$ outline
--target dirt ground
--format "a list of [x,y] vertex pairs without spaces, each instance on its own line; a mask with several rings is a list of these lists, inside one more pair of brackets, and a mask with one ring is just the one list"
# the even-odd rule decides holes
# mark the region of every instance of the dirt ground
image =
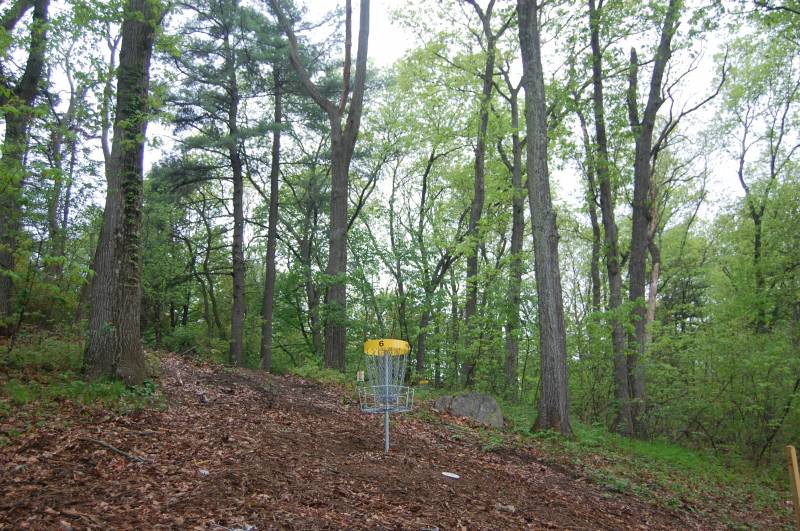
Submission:
[[[404,416],[393,416],[391,453],[383,455],[381,418],[359,413],[357,402],[344,391],[291,377],[275,377],[244,370],[231,372],[171,355],[163,359],[162,378],[168,405],[165,410],[148,410],[122,416],[66,404],[57,423],[50,422],[0,449],[0,529],[151,529],[155,528],[200,529],[705,529],[726,528],[722,523],[699,520],[686,513],[670,512],[626,495],[604,491],[567,470],[545,466],[528,450],[485,451],[477,437],[465,431]],[[441,472],[455,472],[461,479],[448,479]]]

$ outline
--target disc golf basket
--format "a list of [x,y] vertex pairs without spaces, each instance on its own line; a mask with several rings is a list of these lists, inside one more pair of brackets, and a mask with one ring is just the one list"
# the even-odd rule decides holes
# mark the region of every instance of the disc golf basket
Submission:
[[389,414],[407,412],[411,410],[413,402],[413,388],[403,385],[408,362],[409,345],[406,341],[391,339],[367,340],[364,345],[367,373],[367,383],[359,388],[359,395],[361,411],[374,414],[384,413],[384,452],[389,453]]

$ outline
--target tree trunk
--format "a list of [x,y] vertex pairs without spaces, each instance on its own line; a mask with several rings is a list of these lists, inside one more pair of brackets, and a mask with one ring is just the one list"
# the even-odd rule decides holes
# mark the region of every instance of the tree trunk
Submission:
[[518,0],[517,7],[525,93],[525,106],[527,137],[527,164],[529,205],[533,229],[534,254],[540,330],[541,374],[541,393],[535,429],[555,429],[564,434],[571,434],[568,406],[566,343],[558,251],[558,234],[555,213],[552,206],[547,160],[547,131],[544,80],[541,58],[541,48],[539,18],[539,7],[536,0]]
[[[767,331],[765,306],[762,300],[765,292],[765,284],[762,261],[762,227],[763,211],[765,210],[762,205],[761,213],[756,213],[754,209],[750,214],[754,224],[753,255],[753,263],[755,279],[755,290],[757,298],[757,307],[755,328],[757,334],[765,334]],[[766,196],[762,204],[766,205]]]
[[189,315],[189,311],[191,299],[191,288],[188,288],[186,294],[186,299],[182,307],[181,319],[180,322],[182,327],[188,326]]
[[347,313],[346,304],[347,234],[347,200],[349,184],[349,160],[346,160],[341,142],[334,142],[332,157],[332,177],[329,249],[329,258],[326,272],[331,283],[325,294],[325,323],[324,332],[325,336],[324,363],[326,367],[343,370],[345,362]]
[[614,200],[609,168],[608,146],[606,130],[603,90],[602,52],[599,40],[600,14],[596,8],[594,0],[589,0],[589,9],[592,56],[593,107],[595,123],[597,150],[594,166],[599,181],[601,214],[605,234],[606,264],[609,287],[608,309],[611,316],[612,335],[614,388],[617,409],[614,424],[615,430],[625,435],[632,435],[634,431],[628,377],[628,369],[626,353],[626,338],[623,320],[619,310],[622,304],[622,278],[617,228],[614,212]]
[[[432,274],[428,265],[428,254],[425,242],[425,234],[426,216],[428,209],[429,178],[434,164],[442,154],[437,154],[437,147],[434,145],[428,158],[427,163],[422,175],[419,215],[415,237],[417,242],[422,260],[422,273],[424,297],[422,304],[422,313],[420,319],[416,353],[416,370],[418,375],[423,376],[425,371],[426,361],[426,353],[427,327],[430,323],[432,298],[443,280],[445,275],[454,261],[454,257],[447,253],[440,258]],[[399,259],[396,266],[399,267]]]
[[466,292],[465,315],[470,345],[467,346],[467,357],[465,364],[466,381],[471,379],[477,361],[475,352],[480,350],[480,327],[474,322],[477,311],[477,306],[480,236],[478,226],[480,222],[485,198],[485,176],[486,144],[491,97],[493,90],[493,79],[495,68],[495,36],[491,27],[492,12],[494,1],[490,0],[485,12],[474,2],[470,1],[482,22],[486,56],[482,76],[482,90],[479,104],[478,127],[475,147],[473,196],[470,212],[468,231],[472,246],[466,260]]
[[95,277],[91,290],[92,305],[85,357],[85,372],[88,378],[119,377],[129,385],[139,384],[144,380],[145,370],[140,331],[141,289],[140,285],[141,245],[140,235],[143,181],[143,157],[148,107],[149,68],[158,17],[151,0],[129,0],[123,24],[113,144],[109,169],[106,205],[95,264]]
[[[6,83],[0,78],[0,105],[5,123],[5,133],[0,160],[0,251],[0,336],[10,334],[12,329],[10,320],[15,309],[12,276],[14,271],[18,232],[22,221],[20,198],[25,174],[23,164],[28,143],[28,127],[33,116],[32,106],[39,91],[39,85],[43,72],[47,39],[46,35],[49,0],[34,0],[29,49],[25,70],[15,87]],[[27,9],[22,7],[8,29],[12,29]]]
[[[598,193],[595,172],[595,158],[586,120],[584,115],[579,108],[576,112],[580,122],[585,156],[585,173],[587,181],[587,190],[586,199],[592,232],[592,243],[590,259],[591,305],[592,312],[600,312],[602,308],[602,283],[600,275],[600,258],[602,234],[597,213]],[[600,103],[602,108],[602,86],[601,84]],[[604,160],[607,160],[607,145],[604,149],[606,153]],[[601,107],[601,112],[604,116],[604,111]],[[601,129],[605,130],[604,124]],[[576,105],[578,100],[576,96]]]
[[211,312],[214,324],[216,326],[219,338],[226,339],[227,337],[226,329],[222,324],[219,312],[219,307],[214,286],[213,278],[209,269],[209,264],[211,256],[213,243],[213,232],[211,224],[206,215],[206,199],[203,195],[202,209],[198,211],[206,230],[206,248],[204,253],[203,266],[203,275],[206,281],[208,295],[211,305]]
[[522,145],[519,135],[519,117],[518,94],[519,87],[515,88],[507,82],[510,93],[509,100],[511,111],[512,141],[512,161],[510,161],[510,168],[512,179],[512,218],[508,296],[508,311],[506,319],[505,362],[505,372],[506,384],[512,391],[512,397],[516,397],[518,393],[517,369],[519,354],[519,338],[522,274],[523,274],[523,259],[522,255],[524,231],[524,206],[526,195],[526,189],[523,185],[522,178]]
[[636,434],[643,435],[642,418],[645,408],[645,373],[640,361],[645,354],[646,342],[646,303],[645,298],[647,253],[650,242],[648,232],[651,223],[653,190],[651,155],[653,143],[653,135],[657,113],[663,102],[662,85],[665,68],[672,54],[671,41],[676,30],[681,2],[677,0],[670,0],[662,25],[659,45],[657,49],[652,71],[647,102],[640,121],[638,109],[638,60],[635,49],[631,51],[628,94],[627,99],[630,126],[635,139],[634,180],[631,241],[628,268],[629,300],[633,305],[634,334],[632,348],[628,358],[628,369],[632,394],[632,413]]
[[416,359],[417,374],[421,377],[424,375],[426,354],[427,327],[430,323],[431,313],[427,307],[423,309],[419,324],[420,330],[417,338]]
[[290,47],[290,61],[300,81],[311,97],[327,115],[331,126],[331,172],[332,176],[329,251],[329,259],[326,271],[330,283],[325,295],[326,305],[324,363],[328,368],[344,369],[347,339],[346,330],[347,309],[346,298],[347,250],[349,169],[362,116],[367,64],[370,0],[361,0],[355,76],[349,108],[345,114],[350,87],[350,40],[352,8],[350,0],[346,0],[346,33],[342,93],[338,105],[326,98],[312,81],[301,60],[298,43],[290,22],[277,0],[270,0],[270,5],[289,41]]
[[651,260],[650,280],[649,283],[647,307],[645,333],[645,343],[650,344],[652,337],[650,329],[655,320],[657,301],[658,282],[660,274],[660,263],[661,261],[660,250],[654,241],[650,241],[649,249]]
[[[54,185],[48,204],[48,235],[50,242],[50,257],[52,261],[48,266],[48,276],[55,282],[60,281],[63,273],[63,259],[66,249],[66,237],[71,189],[76,159],[77,143],[75,127],[76,113],[85,96],[88,87],[81,86],[76,90],[72,85],[68,108],[65,114],[59,118],[54,108],[52,110],[57,122],[51,135],[50,148],[51,167],[55,170]],[[69,156],[68,169],[64,168],[64,154]],[[65,142],[65,133],[70,135]],[[64,190],[64,196],[62,201],[62,190]]]
[[268,221],[267,250],[264,294],[262,310],[261,347],[261,368],[267,371],[271,370],[272,354],[273,316],[276,269],[275,259],[276,255],[280,167],[280,149],[282,114],[282,77],[280,69],[274,68],[273,72],[274,92],[274,123],[273,140],[271,152],[270,185],[270,197]]
[[231,151],[231,161],[233,169],[233,190],[234,224],[232,247],[232,286],[233,290],[232,297],[231,322],[230,356],[233,363],[237,365],[242,365],[244,361],[243,348],[243,342],[245,311],[245,276],[244,243],[243,180],[242,163],[237,149],[236,151]]
[[243,166],[240,153],[239,131],[238,126],[239,96],[238,83],[236,75],[236,63],[234,54],[229,43],[229,36],[225,34],[226,67],[228,78],[228,85],[226,93],[230,99],[228,108],[229,158],[233,176],[233,215],[234,219],[232,249],[232,289],[230,356],[232,362],[236,365],[243,365],[244,361],[243,348],[244,344],[245,300],[245,284],[244,233],[243,189],[244,185]]

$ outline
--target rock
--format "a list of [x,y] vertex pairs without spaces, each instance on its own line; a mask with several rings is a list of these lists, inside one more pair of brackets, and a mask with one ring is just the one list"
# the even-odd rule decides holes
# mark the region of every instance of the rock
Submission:
[[498,511],[512,513],[512,514],[516,512],[516,510],[515,506],[511,504],[507,505],[505,505],[501,503],[497,503],[496,502],[495,507]]
[[448,396],[439,397],[434,404],[434,410],[441,412],[446,412],[455,416],[461,416],[470,418],[481,424],[500,429],[503,425],[503,418],[501,410],[496,401],[492,396],[481,393],[472,392],[464,395]]
[[453,396],[441,396],[435,400],[433,408],[435,411],[446,413],[449,409],[452,402]]

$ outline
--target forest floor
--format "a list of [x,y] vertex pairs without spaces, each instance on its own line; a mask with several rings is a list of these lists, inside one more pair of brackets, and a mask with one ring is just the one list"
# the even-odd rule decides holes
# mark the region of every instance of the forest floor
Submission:
[[[172,354],[161,357],[161,384],[164,396],[160,404],[124,414],[65,400],[28,430],[0,446],[0,529],[121,529],[130,528],[243,529],[723,529],[733,527],[781,528],[788,525],[784,512],[762,512],[708,500],[706,507],[672,508],[592,483],[583,471],[549,458],[533,443],[486,445],[485,433],[460,420],[429,413],[427,404],[419,404],[424,414],[392,416],[391,453],[383,455],[381,418],[360,413],[351,389],[289,376],[272,376],[256,371],[225,368]],[[455,472],[461,479],[448,479],[441,472]]]

